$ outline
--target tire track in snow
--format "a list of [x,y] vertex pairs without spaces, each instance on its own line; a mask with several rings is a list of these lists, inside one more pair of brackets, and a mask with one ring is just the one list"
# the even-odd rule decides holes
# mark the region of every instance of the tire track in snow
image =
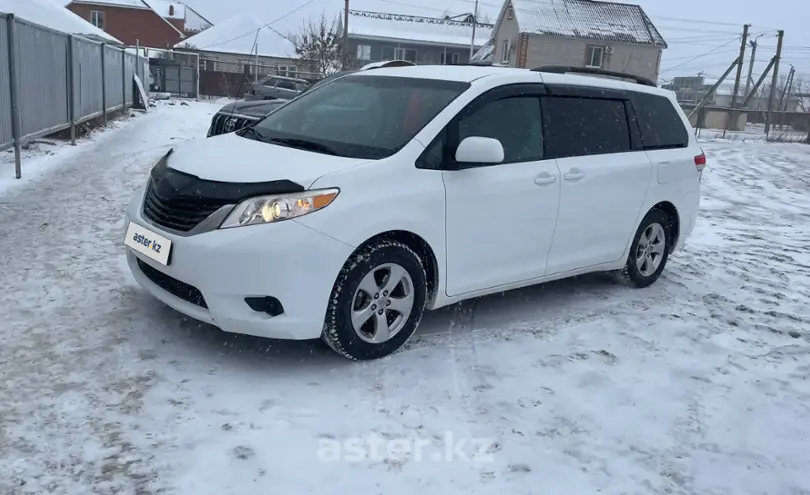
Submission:
[[415,350],[444,344],[448,346],[454,362],[458,363],[465,358],[464,350],[478,344],[494,340],[502,340],[521,335],[532,335],[536,337],[547,336],[571,327],[634,311],[645,311],[658,304],[672,300],[671,291],[664,291],[659,294],[639,300],[629,300],[585,312],[572,312],[546,320],[538,320],[501,326],[497,328],[479,329],[472,329],[472,320],[466,328],[464,321],[455,312],[449,330],[446,334],[426,334],[412,340],[407,350]]

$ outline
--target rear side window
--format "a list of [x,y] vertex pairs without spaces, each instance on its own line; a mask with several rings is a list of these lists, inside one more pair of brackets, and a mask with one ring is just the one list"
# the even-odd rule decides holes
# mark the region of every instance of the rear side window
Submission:
[[295,90],[296,90],[296,85],[294,82],[285,80],[279,80],[277,86],[275,86],[282,89]]
[[640,129],[643,148],[649,150],[687,147],[689,140],[688,133],[679,115],[670,100],[663,96],[633,92],[631,98],[633,106]]
[[627,152],[631,151],[631,141],[627,115],[624,101],[594,98],[546,96],[542,98],[543,102],[544,124],[543,134],[546,145],[546,158],[559,158]]

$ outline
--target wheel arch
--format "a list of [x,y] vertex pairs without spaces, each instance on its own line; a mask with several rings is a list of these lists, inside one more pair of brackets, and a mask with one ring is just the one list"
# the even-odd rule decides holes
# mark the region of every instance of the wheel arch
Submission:
[[421,259],[426,274],[427,288],[426,307],[431,309],[435,302],[439,289],[439,267],[437,258],[433,249],[427,241],[419,235],[406,230],[390,230],[375,235],[369,238],[358,246],[355,252],[361,249],[367,245],[382,239],[387,239],[396,241],[406,245],[416,253]]
[[677,209],[674,204],[668,201],[661,201],[652,206],[650,210],[656,209],[662,211],[669,219],[669,224],[671,236],[671,239],[669,247],[672,251],[676,245],[677,246],[680,233],[680,217]]

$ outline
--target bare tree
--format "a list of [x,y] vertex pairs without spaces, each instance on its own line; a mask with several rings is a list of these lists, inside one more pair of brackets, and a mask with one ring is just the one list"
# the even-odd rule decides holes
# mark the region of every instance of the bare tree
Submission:
[[291,36],[295,49],[296,55],[301,61],[302,68],[317,77],[322,78],[340,70],[342,58],[342,41],[340,36],[336,19],[329,21],[324,14],[318,20],[305,23],[299,33]]
[[796,76],[793,85],[793,93],[797,99],[797,107],[796,111],[803,112],[810,112],[810,83],[804,80],[801,76]]

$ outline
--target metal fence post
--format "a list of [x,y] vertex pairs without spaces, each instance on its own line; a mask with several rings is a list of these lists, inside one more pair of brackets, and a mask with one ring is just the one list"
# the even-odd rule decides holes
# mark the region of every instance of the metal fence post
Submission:
[[[140,55],[140,48],[139,39],[136,39],[136,58],[135,75],[137,75],[139,79],[143,79],[140,74],[140,70],[139,65],[141,64]],[[134,101],[134,97],[133,95],[133,99]]]
[[14,141],[15,163],[15,175],[17,179],[21,179],[21,140],[22,132],[20,118],[20,112],[18,98],[18,83],[17,78],[18,68],[17,64],[16,41],[15,16],[11,14],[7,16],[8,28],[8,49],[9,65],[10,87],[12,135]]
[[107,118],[107,112],[106,89],[106,70],[105,66],[106,44],[102,42],[101,47],[101,67],[102,89],[102,109],[104,121],[104,125],[107,126],[108,123]]
[[73,35],[68,35],[68,82],[68,106],[70,125],[70,135],[71,145],[76,145],[76,113],[75,88],[76,90],[75,75],[76,71],[75,67],[74,44],[74,39]]
[[127,108],[126,95],[126,50],[122,48],[121,53],[121,62],[122,84],[122,112],[125,112]]

